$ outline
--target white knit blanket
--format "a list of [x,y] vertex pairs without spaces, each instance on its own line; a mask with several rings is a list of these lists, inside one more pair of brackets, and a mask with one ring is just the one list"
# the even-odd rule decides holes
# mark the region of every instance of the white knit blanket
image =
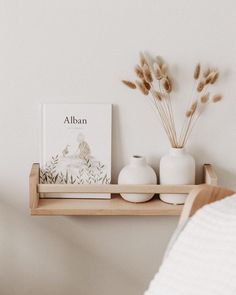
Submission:
[[196,213],[190,220],[179,236],[150,285],[144,295],[236,295],[236,195],[224,199],[205,206]]

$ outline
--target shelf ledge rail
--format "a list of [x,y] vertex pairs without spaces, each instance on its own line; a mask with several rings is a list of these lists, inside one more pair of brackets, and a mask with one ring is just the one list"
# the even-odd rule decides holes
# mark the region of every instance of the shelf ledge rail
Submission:
[[[95,185],[86,185],[64,184],[39,184],[40,172],[40,167],[38,163],[33,163],[29,179],[30,203],[30,208],[35,210],[38,206],[40,197],[40,193],[100,193],[98,194],[107,193],[116,194],[125,193],[129,194],[136,193],[153,193],[157,194],[162,193],[176,193],[183,194],[190,193],[197,185],[123,185],[113,184],[101,185],[103,184]],[[204,170],[204,183],[211,185],[217,185],[217,178],[216,174],[214,170],[210,164],[206,164],[203,166]]]

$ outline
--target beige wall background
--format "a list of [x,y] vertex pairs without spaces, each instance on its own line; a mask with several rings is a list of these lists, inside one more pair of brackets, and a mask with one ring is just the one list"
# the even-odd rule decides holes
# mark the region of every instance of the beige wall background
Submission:
[[[236,98],[235,74],[236,58],[236,5],[234,0],[200,0],[196,1],[188,0],[171,1],[167,0],[128,0],[111,1],[43,0],[39,1],[25,0],[0,0],[0,7],[0,205],[0,295],[67,295],[117,295],[124,294],[135,295],[142,294],[159,266],[167,243],[176,225],[177,219],[170,217],[30,217],[28,207],[28,175],[31,163],[39,161],[40,102],[106,102],[114,104],[113,121],[113,179],[115,183],[119,171],[128,161],[130,154],[141,154],[145,156],[156,170],[161,156],[167,152],[169,146],[161,127],[145,98],[137,92],[128,90],[120,83],[120,79],[133,77],[133,67],[137,61],[139,50],[145,50],[153,54],[163,55],[168,61],[177,80],[174,99],[178,114],[192,89],[192,73],[195,63],[200,61],[208,65],[217,65],[223,76],[216,89],[224,93],[225,99],[222,103],[209,108],[195,130],[187,148],[197,159],[199,180],[201,166],[205,161],[215,165],[221,184],[236,189]],[[181,117],[176,117],[179,124]]]

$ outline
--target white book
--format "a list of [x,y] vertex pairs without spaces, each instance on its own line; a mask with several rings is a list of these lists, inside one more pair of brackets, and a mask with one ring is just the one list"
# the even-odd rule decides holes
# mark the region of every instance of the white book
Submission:
[[[42,104],[42,145],[40,182],[52,184],[106,184],[110,183],[111,175],[111,144],[112,114],[112,104]],[[110,198],[111,194],[92,194],[66,193],[60,194],[48,193],[40,196],[50,198]]]

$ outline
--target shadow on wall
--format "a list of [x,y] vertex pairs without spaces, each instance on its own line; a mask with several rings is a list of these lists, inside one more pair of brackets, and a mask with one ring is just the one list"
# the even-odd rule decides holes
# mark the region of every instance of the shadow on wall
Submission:
[[[113,103],[112,108],[112,183],[116,183],[117,181],[119,171],[123,168],[123,163],[121,163],[121,157],[119,156],[124,154],[122,142],[121,128],[120,123],[120,113],[119,106]],[[114,171],[113,167],[117,167],[116,171]]]
[[236,174],[225,169],[221,166],[215,165],[215,168],[218,176],[219,184],[220,185],[225,186],[226,181],[227,183],[227,188],[230,188],[234,190],[235,192],[236,182]]
[[[109,294],[115,295],[126,294],[143,294],[154,274],[158,269],[165,249],[169,239],[175,227],[177,219],[173,217],[50,217],[31,217],[28,213],[28,208],[19,209],[6,202],[1,202],[0,214],[1,244],[0,255],[1,265],[0,276],[1,280],[0,293],[5,294],[1,291],[8,290],[8,294],[14,295],[20,290],[23,295],[31,295],[34,289],[34,295],[44,294],[73,295],[82,294],[86,295]],[[150,252],[154,254],[148,256]]]
[[209,150],[203,149],[195,145],[194,147],[191,147],[191,152],[195,158],[197,164],[196,167],[196,183],[199,184],[199,183],[203,183],[204,179],[203,178],[203,164],[208,164],[206,163],[212,164],[218,178],[218,184],[226,187],[230,189],[234,189],[236,186],[236,175],[235,173],[225,169],[221,166],[215,164],[216,160],[212,158],[212,155]]

